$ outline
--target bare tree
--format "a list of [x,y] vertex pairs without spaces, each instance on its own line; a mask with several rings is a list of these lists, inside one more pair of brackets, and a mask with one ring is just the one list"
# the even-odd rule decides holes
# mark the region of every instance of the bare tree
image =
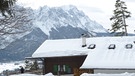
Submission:
[[29,30],[30,25],[29,27],[31,19],[29,17],[30,14],[28,12],[25,8],[14,8],[14,13],[16,14],[12,17],[4,18],[5,19],[0,19],[0,35],[3,36],[1,35],[13,34],[22,33],[28,30]]
[[16,37],[19,35],[23,36],[26,32],[27,32],[31,30],[33,23],[32,25],[32,21],[31,17],[32,13],[28,11],[33,11],[29,9],[29,10],[22,7],[16,6],[12,8],[14,11],[13,10],[14,16],[10,17],[3,18],[1,19],[0,17],[0,49],[6,48],[4,47],[8,45],[8,44],[18,38]]
[[14,4],[15,4],[16,0],[0,0],[0,12],[1,12],[3,16],[7,17],[8,16],[12,16],[13,12],[12,14],[12,9],[11,9]]

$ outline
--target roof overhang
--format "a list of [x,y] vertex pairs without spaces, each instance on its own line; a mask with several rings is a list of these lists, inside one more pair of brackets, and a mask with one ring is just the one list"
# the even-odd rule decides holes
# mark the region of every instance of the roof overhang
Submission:
[[59,56],[47,57],[25,57],[25,59],[37,59],[50,58],[55,58],[68,57],[73,57],[84,56],[88,56],[86,55],[74,55],[72,56]]
[[38,59],[43,59],[45,57],[25,57],[25,59],[33,60]]

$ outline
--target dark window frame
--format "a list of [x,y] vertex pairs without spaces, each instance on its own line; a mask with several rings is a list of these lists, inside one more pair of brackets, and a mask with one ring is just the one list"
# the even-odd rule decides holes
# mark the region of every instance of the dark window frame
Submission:
[[131,44],[126,44],[125,47],[127,49],[132,49],[133,47],[133,45]]
[[109,49],[115,49],[116,47],[116,45],[114,44],[110,44],[108,48]]
[[96,44],[90,44],[88,48],[88,49],[92,49],[96,48]]

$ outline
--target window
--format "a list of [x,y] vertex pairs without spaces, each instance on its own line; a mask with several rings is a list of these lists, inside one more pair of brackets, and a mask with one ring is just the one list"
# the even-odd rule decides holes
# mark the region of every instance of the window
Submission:
[[126,49],[132,49],[133,45],[132,44],[128,44],[124,47],[126,47]]
[[72,72],[70,66],[68,65],[54,65],[53,68],[53,72],[57,74],[58,72],[62,72],[66,74],[70,74]]
[[97,46],[94,44],[90,44],[92,45],[89,45],[88,49],[93,49]]
[[116,47],[116,45],[114,44],[110,44],[108,48],[109,49],[115,49]]
[[59,70],[60,72],[60,65],[54,65],[53,67],[53,71],[57,73]]

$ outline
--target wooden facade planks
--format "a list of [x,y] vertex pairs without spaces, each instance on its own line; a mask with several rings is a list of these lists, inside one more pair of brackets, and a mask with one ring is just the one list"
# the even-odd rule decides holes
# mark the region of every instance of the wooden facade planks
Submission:
[[92,73],[93,75],[94,71],[93,69],[84,69],[74,68],[74,76],[79,76],[83,73]]
[[47,73],[51,72],[55,75],[61,74],[59,75],[69,74],[73,74],[74,72],[74,68],[80,68],[80,67],[83,63],[86,57],[86,55],[82,56],[75,56],[61,57],[55,57],[45,58],[44,63],[44,67],[45,71],[44,69],[45,72],[43,73]]

